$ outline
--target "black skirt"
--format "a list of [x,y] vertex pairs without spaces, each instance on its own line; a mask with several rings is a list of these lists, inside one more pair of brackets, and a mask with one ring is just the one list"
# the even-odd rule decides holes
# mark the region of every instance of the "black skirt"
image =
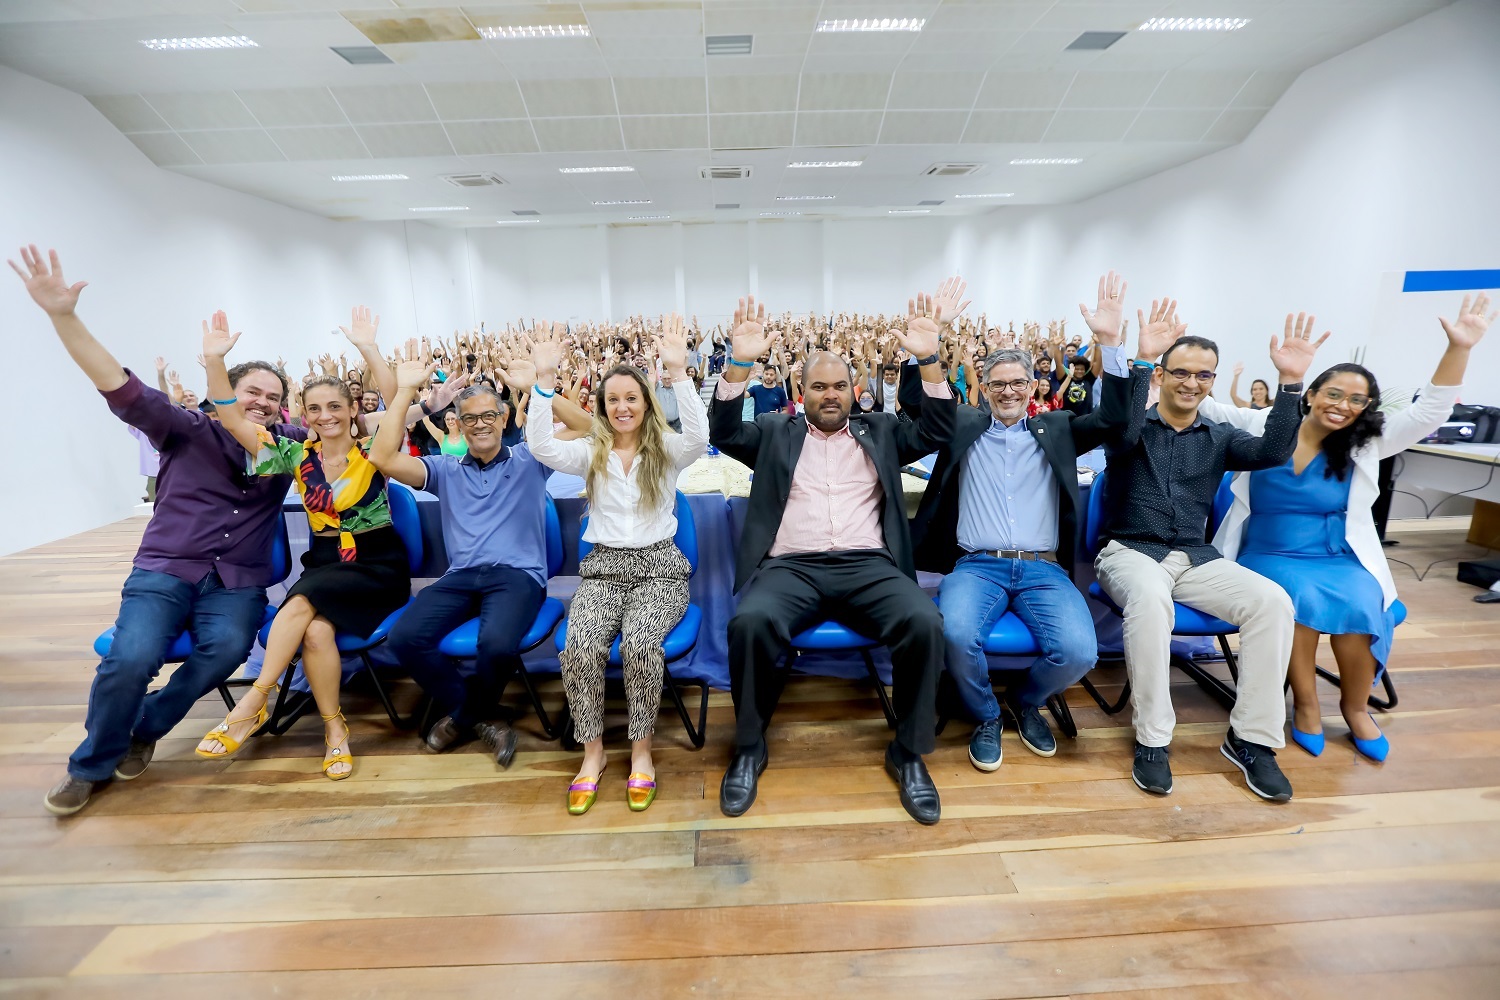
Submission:
[[302,557],[303,572],[288,593],[288,597],[302,595],[319,614],[329,620],[337,631],[366,637],[392,612],[406,603],[411,594],[411,581],[406,551],[393,527],[383,527],[355,535],[356,559],[351,562],[340,562],[337,536],[313,536],[309,550]]

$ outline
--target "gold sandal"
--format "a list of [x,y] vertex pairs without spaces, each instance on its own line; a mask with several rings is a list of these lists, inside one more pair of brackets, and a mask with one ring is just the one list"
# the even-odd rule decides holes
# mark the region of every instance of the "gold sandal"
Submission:
[[[195,754],[202,758],[214,760],[226,759],[235,754],[269,719],[271,699],[279,689],[279,685],[274,683],[268,688],[262,687],[257,679],[251,686],[266,695],[266,700],[256,716],[251,720],[241,720],[231,723],[227,718],[203,737],[203,741],[213,740],[221,744],[224,749],[219,752],[206,751],[200,747],[195,748]],[[237,741],[228,735],[228,728],[244,721],[252,721],[252,725],[245,738]]]
[[[325,730],[325,745],[329,751],[325,756],[322,767],[323,773],[332,780],[343,780],[353,773],[354,757],[347,749],[337,747],[327,742],[327,736]],[[342,742],[347,742],[350,735],[349,727],[340,710],[330,716],[319,716],[326,723],[338,719],[344,722],[345,736]],[[349,764],[349,770],[338,774],[330,774],[330,768],[338,763],[345,763]]]

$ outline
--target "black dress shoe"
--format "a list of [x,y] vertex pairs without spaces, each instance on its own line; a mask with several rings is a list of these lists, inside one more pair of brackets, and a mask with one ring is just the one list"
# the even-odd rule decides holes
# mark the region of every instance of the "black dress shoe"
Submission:
[[764,772],[768,763],[768,750],[763,742],[756,751],[737,751],[721,783],[720,800],[721,812],[727,816],[736,817],[743,815],[753,804],[756,798],[758,777]]
[[887,747],[885,763],[886,772],[896,781],[899,788],[901,803],[908,813],[921,824],[930,825],[937,823],[940,817],[940,800],[937,790],[921,757],[914,754],[908,763],[898,763],[895,754],[895,743]]
[[436,753],[442,753],[452,748],[464,739],[466,735],[455,723],[451,716],[445,716],[432,725],[424,739],[424,744],[427,750]]

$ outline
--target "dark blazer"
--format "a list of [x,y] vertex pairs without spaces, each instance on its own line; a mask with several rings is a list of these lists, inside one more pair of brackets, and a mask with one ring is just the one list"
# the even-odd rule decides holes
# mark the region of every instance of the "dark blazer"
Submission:
[[[709,413],[710,442],[722,452],[756,470],[737,558],[735,591],[742,588],[768,554],[781,524],[796,468],[807,433],[807,418],[783,413],[763,413],[750,422],[742,419],[743,395],[724,402],[715,394]],[[957,400],[928,398],[916,387],[926,402],[919,421],[902,420],[892,413],[855,414],[848,419],[850,432],[872,461],[884,492],[883,528],[886,545],[898,567],[914,580],[915,572],[900,467],[944,447],[952,438]]]
[[[1144,411],[1152,372],[1134,365],[1128,378],[1105,373],[1103,377],[1099,405],[1087,415],[1075,416],[1071,411],[1057,410],[1029,418],[1027,426],[1048,461],[1058,485],[1058,564],[1072,576],[1080,531],[1085,518],[1077,480],[1077,458],[1124,431],[1133,412]],[[930,572],[949,573],[963,553],[956,542],[961,478],[966,468],[968,450],[993,424],[987,408],[960,407],[951,445],[939,451],[930,481],[911,526],[918,568]],[[920,393],[910,392],[902,381],[902,407],[909,409],[908,401],[921,407]]]

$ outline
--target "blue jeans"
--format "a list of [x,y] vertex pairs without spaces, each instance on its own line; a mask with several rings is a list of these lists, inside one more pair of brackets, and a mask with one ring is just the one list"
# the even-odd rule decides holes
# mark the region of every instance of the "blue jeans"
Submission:
[[[77,779],[106,781],[125,754],[132,739],[149,743],[164,736],[185,717],[195,702],[233,674],[244,663],[261,622],[267,599],[264,587],[225,589],[215,572],[193,585],[169,574],[134,568],[124,584],[112,647],[98,666],[89,697],[85,738],[69,759],[68,772]],[[147,687],[160,671],[171,644],[185,629],[193,638],[193,654],[175,670],[165,686],[147,695]]]
[[1031,664],[1027,681],[1016,696],[1023,706],[1039,707],[1084,676],[1097,660],[1097,645],[1093,622],[1085,599],[1065,572],[1053,562],[1005,559],[984,555],[969,555],[960,559],[953,571],[943,579],[939,595],[946,649],[946,664],[966,709],[980,723],[998,719],[1001,711],[993,691],[983,641],[1007,610],[1013,611],[1031,631],[1042,652]]

